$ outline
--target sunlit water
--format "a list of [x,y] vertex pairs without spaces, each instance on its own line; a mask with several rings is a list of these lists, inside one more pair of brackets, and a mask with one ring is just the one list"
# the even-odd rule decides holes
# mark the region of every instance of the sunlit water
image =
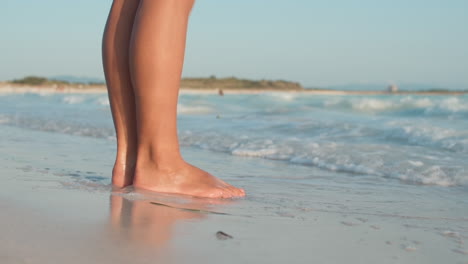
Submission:
[[[203,252],[225,263],[237,263],[239,252],[258,263],[362,263],[361,258],[377,263],[465,263],[468,255],[468,176],[466,172],[468,153],[468,96],[321,96],[287,93],[271,93],[255,95],[234,95],[182,94],[179,103],[179,135],[184,156],[190,162],[247,191],[247,198],[210,205],[204,201],[196,204],[226,215],[190,213],[199,221],[187,220],[183,210],[158,207],[150,202],[175,203],[178,209],[190,204],[191,199],[154,194],[142,194],[131,191],[112,195],[111,201],[122,199],[128,208],[116,218],[111,207],[110,218],[122,224],[124,232],[143,234],[135,237],[137,248],[145,244],[172,244],[173,256],[191,256],[190,252]],[[7,205],[16,200],[48,213],[41,216],[52,218],[58,214],[61,221],[43,220],[42,225],[54,230],[58,224],[69,233],[73,231],[69,224],[86,220],[99,225],[108,215],[111,172],[115,150],[115,136],[106,94],[58,94],[14,94],[0,96],[0,160],[3,188],[0,195]],[[6,235],[0,245],[7,246],[6,257],[14,251],[19,256],[32,254],[37,248],[34,236],[30,248],[10,244],[19,236],[31,237],[29,232],[20,227],[1,231]],[[126,238],[118,247],[98,234],[108,251],[105,263],[119,263],[110,260],[122,247],[134,243]],[[235,236],[231,244],[219,244],[214,235],[218,228]],[[117,257],[154,259],[152,250],[144,254],[134,252]],[[54,244],[62,245],[64,241],[60,237],[43,244],[44,251],[51,252]],[[172,227],[168,220],[177,222],[184,235],[166,234]],[[75,253],[69,246],[65,251],[55,252],[67,260]],[[85,252],[93,252],[93,238],[83,242]],[[74,213],[74,205],[89,213]],[[70,210],[67,221],[62,221],[61,215]],[[50,236],[55,233],[46,228],[43,232]],[[10,222],[17,222],[12,212]],[[203,243],[193,241],[204,238]],[[212,260],[205,263],[220,263]]]
[[[369,180],[383,178],[395,179],[403,184],[415,184],[449,186],[466,186],[468,182],[468,96],[323,96],[287,93],[269,93],[252,95],[229,95],[225,96],[181,94],[178,108],[180,141],[183,147],[195,148],[237,156],[245,156],[319,168],[323,170],[337,172],[344,178],[354,175],[367,176]],[[27,94],[0,96],[0,124],[30,129],[97,138],[113,141],[115,137],[106,95],[48,95]]]

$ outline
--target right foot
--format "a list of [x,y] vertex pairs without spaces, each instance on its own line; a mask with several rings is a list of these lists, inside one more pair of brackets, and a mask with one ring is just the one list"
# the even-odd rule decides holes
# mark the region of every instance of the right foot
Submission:
[[208,173],[182,160],[178,162],[174,162],[169,166],[162,168],[151,162],[148,162],[144,165],[138,165],[135,171],[135,178],[133,184],[135,187],[163,193],[170,193],[181,194],[198,197],[215,198],[224,198],[241,197],[245,196],[244,190],[230,185]]

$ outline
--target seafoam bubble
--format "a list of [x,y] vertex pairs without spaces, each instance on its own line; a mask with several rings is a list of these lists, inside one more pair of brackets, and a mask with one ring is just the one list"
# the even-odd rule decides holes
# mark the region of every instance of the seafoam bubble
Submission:
[[278,153],[278,150],[274,148],[256,149],[246,149],[238,148],[240,149],[236,149],[231,152],[234,155],[240,156],[259,157],[266,157]]
[[434,124],[418,123],[406,121],[392,121],[385,124],[387,128],[384,132],[384,135],[388,138],[406,141],[411,144],[423,146],[435,147],[457,152],[464,152],[468,151],[468,132],[463,130],[458,130],[440,127]]
[[277,93],[268,93],[268,95],[272,97],[283,101],[287,101],[289,102],[294,100],[297,96],[297,95],[289,93],[284,92],[281,92]]
[[64,102],[68,104],[76,104],[81,103],[85,100],[84,96],[72,95],[70,96],[66,96],[63,98],[63,102]]
[[430,107],[434,105],[433,101],[432,101],[428,98],[422,98],[416,99],[412,97],[408,96],[410,97],[405,97],[399,100],[398,105],[399,107],[412,108],[425,108]]
[[423,166],[424,164],[423,162],[419,161],[408,160],[408,163],[413,166],[418,167]]
[[213,109],[209,107],[205,106],[190,106],[182,104],[178,104],[177,108],[177,112],[180,114],[200,114],[209,113],[213,112]]
[[43,131],[50,132],[55,132],[65,134],[98,138],[106,138],[113,137],[115,134],[114,129],[110,127],[99,127],[91,126],[84,124],[80,124],[72,121],[63,121],[51,119],[45,119],[33,117],[26,117],[19,115],[13,116],[7,116],[5,119],[7,123],[16,126],[33,130]]
[[390,101],[379,100],[377,99],[365,98],[367,99],[363,99],[353,102],[352,104],[352,108],[356,110],[365,111],[378,111],[387,110],[395,107],[395,105]]
[[446,109],[452,112],[467,111],[468,109],[468,104],[461,102],[458,98],[454,97],[453,97],[443,100],[440,104],[440,106],[442,109]]
[[95,101],[100,105],[107,106],[111,105],[110,104],[108,97],[102,97],[100,98],[99,98]]
[[38,94],[39,96],[44,97],[51,97],[56,93],[49,91],[39,91]]
[[420,98],[416,99],[412,97],[405,97],[398,100],[390,100],[386,99],[386,100],[370,98],[361,99],[357,100],[352,103],[352,108],[356,110],[365,111],[383,111],[390,110],[395,111],[393,110],[422,109],[432,107],[435,103],[428,98]]
[[186,133],[180,133],[181,143],[185,146],[192,146],[208,150],[225,152],[233,155],[263,158],[274,160],[282,160],[287,162],[320,168],[325,170],[355,174],[373,176],[377,179],[386,178],[401,180],[402,183],[415,184],[447,186],[462,185],[466,183],[468,179],[464,173],[466,166],[462,166],[458,163],[452,163],[440,162],[447,155],[435,152],[430,156],[412,152],[408,154],[409,147],[375,144],[358,144],[339,142],[328,142],[303,139],[298,141],[297,138],[272,138],[268,140],[258,136],[227,135],[214,132],[208,133],[195,133],[191,131]]
[[431,166],[425,170],[420,172],[401,174],[399,178],[404,181],[406,181],[428,185],[432,185],[447,186],[445,187],[457,185],[457,181],[456,178],[448,176],[448,174],[439,166]]
[[[254,157],[281,161],[347,174],[352,174],[366,180],[395,179],[405,184],[422,184],[448,186],[462,185],[468,181],[466,158],[468,151],[468,132],[463,122],[451,124],[440,118],[435,119],[424,116],[423,111],[417,111],[417,115],[401,118],[388,115],[363,116],[359,111],[375,112],[395,109],[432,108],[463,109],[464,99],[454,99],[389,96],[385,97],[344,97],[325,97],[308,101],[316,108],[321,107],[316,115],[306,112],[287,114],[278,111],[264,114],[273,105],[278,103],[278,109],[288,108],[290,103],[281,103],[281,100],[293,100],[296,93],[282,98],[283,94],[276,98],[266,96],[267,104],[257,104],[258,97],[245,102],[246,107],[241,113],[232,105],[243,107],[238,98],[231,102],[231,97],[225,97],[221,103],[216,102],[217,98],[199,99],[185,98],[178,108],[180,114],[201,114],[217,112],[217,105],[227,106],[225,119],[203,126],[195,122],[188,122],[184,124],[190,131],[180,131],[180,141],[182,145],[227,153],[231,155]],[[26,113],[10,114],[6,117],[0,117],[0,122],[30,129],[115,140],[115,134],[109,123],[93,122],[98,120],[76,119],[63,118],[69,116],[51,115],[40,118],[42,112],[30,114]],[[88,107],[95,110],[97,104],[108,104],[107,98],[103,95],[62,94],[49,99],[63,103],[53,106],[75,111],[64,103],[76,104],[80,108]],[[324,114],[322,119],[321,111],[328,108],[352,111],[353,104],[357,108],[349,120],[336,120]],[[297,104],[304,104],[304,98],[297,98]],[[248,113],[254,108],[261,108],[263,112],[255,111]],[[78,104],[81,100],[91,104]],[[192,116],[193,120],[199,121],[197,116]],[[12,109],[6,109],[7,114]]]
[[451,114],[449,115],[456,114],[464,113],[468,112],[468,105],[465,100],[460,100],[459,98],[455,97],[449,97],[451,98],[446,98],[442,100],[437,101],[437,103],[434,103],[432,106],[425,109],[424,113],[428,115],[438,115]]
[[398,111],[403,110],[405,111],[418,110],[427,115],[441,115],[459,113],[468,111],[468,103],[456,97],[451,97],[443,99],[435,98],[417,98],[410,96],[401,98],[399,97],[382,99],[373,97],[361,98],[350,97],[344,98],[336,98],[325,100],[322,105],[328,108],[343,109],[351,109],[359,112],[376,113],[388,111]]

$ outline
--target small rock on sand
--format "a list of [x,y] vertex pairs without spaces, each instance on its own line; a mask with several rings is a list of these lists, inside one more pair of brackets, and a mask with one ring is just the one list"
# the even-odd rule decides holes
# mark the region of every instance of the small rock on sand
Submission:
[[221,231],[218,231],[216,234],[217,239],[221,240],[225,240],[232,239],[234,238],[230,235]]

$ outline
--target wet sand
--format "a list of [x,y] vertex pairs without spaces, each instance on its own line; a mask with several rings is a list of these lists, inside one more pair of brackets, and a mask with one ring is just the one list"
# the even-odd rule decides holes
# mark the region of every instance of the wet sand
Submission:
[[[0,263],[250,263],[468,263],[468,221],[465,189],[447,191],[444,187],[429,186],[422,188],[388,182],[381,184],[359,184],[337,177],[332,173],[300,166],[285,165],[277,162],[215,154],[201,150],[182,149],[186,159],[247,190],[248,196],[243,199],[221,201],[150,193],[132,190],[113,191],[109,185],[113,154],[113,144],[106,140],[26,130],[14,127],[0,126],[0,158],[2,186],[0,197]],[[281,178],[284,174],[293,175],[300,170],[310,170],[311,177],[307,184]]]

